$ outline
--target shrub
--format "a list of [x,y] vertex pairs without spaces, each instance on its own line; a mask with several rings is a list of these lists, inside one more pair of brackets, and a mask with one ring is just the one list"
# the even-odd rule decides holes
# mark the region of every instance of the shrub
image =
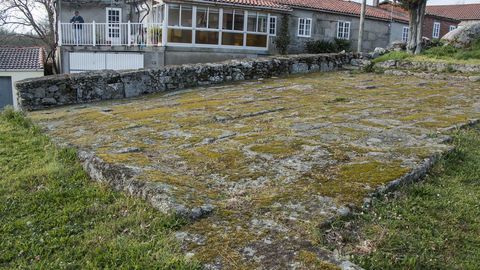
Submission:
[[445,46],[435,47],[425,50],[423,54],[427,56],[435,58],[448,57],[452,57],[456,54],[458,50],[452,46],[451,45],[447,45]]
[[339,51],[344,51],[342,50],[349,51],[351,50],[351,42],[350,40],[338,39],[336,38],[334,41],[337,47],[338,52]]
[[307,42],[306,42],[305,46],[307,53],[312,53],[316,54],[321,53],[334,53],[339,52],[344,50],[349,52],[351,43],[347,40],[335,39],[333,41],[321,40],[311,40]]
[[470,47],[471,48],[469,48],[465,50],[460,50],[456,53],[455,58],[461,60],[476,59],[480,59],[480,39],[476,39],[478,40],[474,41]]
[[330,41],[322,40],[312,40],[306,42],[305,47],[307,52],[316,54],[319,53],[331,53],[336,52],[336,47],[334,43]]
[[288,45],[290,44],[290,39],[288,25],[289,27],[289,15],[285,13],[282,17],[280,26],[278,36],[275,41],[275,43],[276,47],[280,54],[284,55],[287,54]]

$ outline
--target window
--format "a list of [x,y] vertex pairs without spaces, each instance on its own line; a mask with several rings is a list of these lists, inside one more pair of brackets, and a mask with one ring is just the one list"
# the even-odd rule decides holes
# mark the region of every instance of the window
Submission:
[[345,21],[338,21],[337,26],[337,38],[340,39],[349,40],[350,38],[350,32],[351,22]]
[[440,32],[441,24],[439,22],[435,22],[433,26],[433,32],[432,37],[435,38],[439,38],[440,36]]
[[272,36],[276,36],[276,32],[277,18],[276,16],[272,16],[270,17],[269,34]]
[[403,27],[402,36],[402,41],[404,42],[408,42],[409,34],[409,27]]
[[203,7],[197,7],[196,16],[196,25],[197,29],[195,35],[195,40],[196,44],[201,44],[218,45],[219,41],[219,34],[218,30],[219,26],[219,11],[217,8]]
[[454,30],[458,27],[454,25],[450,25],[449,28],[449,32]]
[[[168,12],[166,41],[170,43],[176,43],[173,45],[180,45],[179,43],[196,45],[201,46],[221,46],[254,47],[264,49],[268,46],[268,37],[272,27],[269,28],[269,14],[256,11],[248,11],[230,8],[220,9],[215,7],[201,6],[194,6],[175,4],[166,4]],[[304,31],[310,33],[311,25],[311,21],[306,23]],[[273,33],[276,33],[276,18],[274,18]],[[158,13],[157,9],[154,13]]]
[[172,4],[173,5],[169,5],[168,12],[168,26],[191,27],[192,25],[192,8],[191,6]]
[[181,14],[180,21],[180,25],[186,27],[191,27],[192,25],[192,7],[190,6],[186,6],[182,5],[181,8]]
[[301,37],[310,37],[311,35],[311,29],[312,19],[310,18],[299,18],[298,21],[298,36]]
[[267,14],[260,13],[248,11],[247,27],[247,31],[250,32],[255,32],[266,33],[267,31]]
[[219,23],[219,10],[215,8],[199,7],[197,7],[197,11],[196,20],[197,20],[196,25],[197,28],[218,29]]
[[173,4],[168,5],[168,21],[167,42],[178,43],[192,43],[192,29],[191,31],[192,23],[192,6]]
[[223,14],[223,29],[228,30],[232,30],[243,31],[244,29],[244,15],[243,11],[239,10],[231,9],[224,9]]

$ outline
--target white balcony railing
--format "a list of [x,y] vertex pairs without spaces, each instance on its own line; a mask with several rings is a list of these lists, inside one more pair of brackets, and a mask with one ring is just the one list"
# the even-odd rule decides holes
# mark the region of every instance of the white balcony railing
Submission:
[[162,23],[97,23],[93,22],[91,23],[76,24],[68,23],[60,23],[60,34],[59,32],[60,45],[74,45],[78,46],[82,45],[97,46],[160,46],[162,41]]

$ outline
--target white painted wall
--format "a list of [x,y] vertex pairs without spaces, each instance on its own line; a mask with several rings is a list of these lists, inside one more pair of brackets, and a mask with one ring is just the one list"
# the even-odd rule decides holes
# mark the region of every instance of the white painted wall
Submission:
[[4,76],[11,77],[12,81],[13,100],[13,104],[14,108],[18,108],[17,99],[17,90],[15,87],[15,83],[18,81],[29,78],[41,77],[45,75],[43,70],[37,71],[8,71],[0,70],[0,76]]

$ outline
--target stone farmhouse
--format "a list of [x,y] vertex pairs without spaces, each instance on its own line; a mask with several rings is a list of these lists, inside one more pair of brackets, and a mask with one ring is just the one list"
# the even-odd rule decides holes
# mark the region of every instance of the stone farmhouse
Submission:
[[[437,7],[444,7],[442,6],[427,6],[426,12],[423,25],[423,36],[432,39],[439,39],[449,32],[457,28],[460,24],[461,20],[457,18],[446,13],[436,12]],[[391,1],[385,1],[381,3],[380,2],[379,7],[385,10],[398,15],[408,16],[408,11],[404,9],[398,4]],[[409,27],[405,26],[402,30],[402,41],[405,42],[407,41],[409,33]],[[464,5],[457,5],[460,6],[466,6]]]
[[475,4],[451,5],[437,5],[427,6],[426,14],[428,14],[445,17],[451,18],[460,21],[460,25],[463,25],[471,23],[475,23],[480,22],[480,3]]
[[[112,69],[116,70],[160,67],[166,65],[189,63],[212,62],[236,58],[258,57],[277,53],[275,42],[280,33],[281,20],[287,15],[289,19],[288,30],[291,42],[288,49],[289,53],[298,53],[305,52],[305,42],[312,40],[333,40],[334,38],[350,40],[354,49],[357,41],[360,11],[360,4],[354,2],[337,0],[151,0],[58,0],[57,5],[59,36],[59,65],[63,73],[72,73],[93,70]],[[368,6],[366,16],[364,50],[372,50],[376,47],[386,47],[393,41],[402,39],[402,31],[408,24],[408,18],[403,14],[392,13],[378,7]],[[71,23],[76,10],[82,18],[82,23]]]

